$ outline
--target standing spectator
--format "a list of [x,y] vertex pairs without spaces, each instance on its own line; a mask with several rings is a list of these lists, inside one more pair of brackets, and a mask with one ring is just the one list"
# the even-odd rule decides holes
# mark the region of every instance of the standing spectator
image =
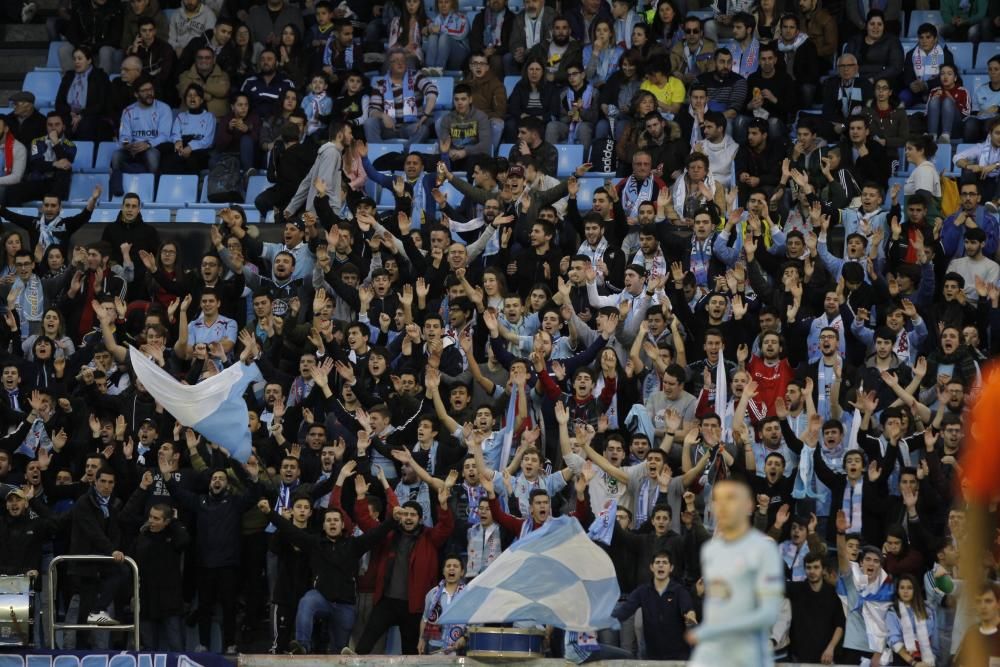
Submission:
[[105,72],[113,72],[121,61],[120,43],[122,28],[122,5],[116,0],[82,0],[77,3],[73,3],[69,22],[65,33],[69,43],[60,47],[59,54],[61,69],[66,72],[75,66],[75,51],[80,47],[86,47],[89,54],[97,57],[100,68]]
[[[154,253],[159,245],[159,236],[156,228],[142,221],[140,210],[142,203],[137,195],[130,193],[124,197],[121,211],[115,222],[106,225],[101,238],[110,245],[112,259],[120,265],[125,261],[123,245],[129,246],[131,255],[136,256],[143,251]],[[134,279],[129,285],[130,298],[137,298],[142,292],[142,287],[146,268],[139,262],[134,265]]]
[[171,16],[169,27],[169,36],[168,41],[178,57],[191,40],[202,35],[208,30],[212,29],[216,23],[216,14],[200,0],[182,0],[181,8]]
[[119,197],[124,193],[122,172],[128,170],[132,173],[158,173],[161,155],[160,150],[163,145],[169,143],[173,115],[170,107],[155,97],[155,86],[151,79],[142,76],[135,84],[136,102],[124,110],[117,138],[119,146],[112,158],[110,188],[112,196]]
[[833,664],[835,654],[843,638],[845,621],[843,608],[834,587],[824,579],[823,556],[817,553],[809,553],[804,557],[805,581],[790,582],[787,594],[791,602],[792,621],[790,630],[791,642],[791,652],[795,659],[804,662]]
[[[65,72],[56,96],[56,109],[63,117],[68,129],[67,135],[72,139],[98,141],[106,131],[102,125],[109,100],[110,84],[107,73],[94,65],[92,52],[88,47],[82,46],[74,49],[72,53],[72,71]],[[141,74],[141,62],[138,70]]]
[[252,41],[266,48],[277,49],[280,43],[281,29],[290,24],[298,30],[298,34],[303,34],[305,28],[301,11],[298,6],[290,4],[285,0],[268,0],[261,4],[256,4],[250,8],[246,24],[250,30]]

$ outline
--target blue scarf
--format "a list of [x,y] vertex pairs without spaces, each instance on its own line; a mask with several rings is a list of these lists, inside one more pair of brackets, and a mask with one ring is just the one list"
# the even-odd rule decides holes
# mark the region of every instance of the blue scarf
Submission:
[[[403,123],[412,123],[417,121],[418,109],[415,86],[416,73],[408,69],[403,78],[401,86],[402,96]],[[382,111],[396,120],[395,101],[392,78],[388,76],[377,81],[377,86],[382,94],[384,102]]]
[[[583,92],[582,101],[582,105],[584,109],[588,109],[591,105],[594,93],[594,88],[588,84]],[[569,129],[569,138],[568,143],[577,143],[576,136],[580,121],[571,121]],[[567,87],[566,92],[567,107],[570,112],[573,111],[573,105],[576,99],[576,93],[571,87]]]
[[103,497],[97,492],[96,488],[92,488],[93,497],[104,517],[109,519],[110,515],[110,497]]

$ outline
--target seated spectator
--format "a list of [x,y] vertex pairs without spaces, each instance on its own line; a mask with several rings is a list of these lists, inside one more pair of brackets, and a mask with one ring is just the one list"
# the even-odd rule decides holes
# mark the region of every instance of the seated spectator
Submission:
[[257,74],[248,76],[244,81],[240,91],[247,94],[251,108],[258,117],[268,117],[277,111],[280,100],[285,90],[296,88],[294,84],[285,76],[278,71],[278,57],[275,51],[269,48],[260,52],[258,59],[258,69]]
[[301,11],[297,5],[290,4],[285,0],[268,0],[264,3],[255,5],[250,8],[246,24],[250,31],[253,42],[266,48],[277,49],[280,43],[281,30],[287,25],[291,24],[296,27],[300,35],[304,32],[304,24]]
[[939,73],[941,65],[954,64],[954,58],[950,50],[939,41],[937,28],[933,24],[926,23],[919,25],[917,45],[904,56],[903,88],[900,93],[900,98],[907,107],[912,107],[927,101],[928,91],[940,85]]
[[81,47],[86,48],[92,59],[96,57],[100,69],[107,73],[116,70],[122,58],[120,47],[122,27],[122,4],[114,0],[85,0],[81,2],[73,3],[68,24],[64,30],[68,43],[61,46],[59,50],[60,67],[64,72],[76,68],[76,50]]
[[524,74],[515,86],[508,100],[508,111],[505,123],[504,138],[508,141],[514,140],[521,120],[531,117],[538,119],[543,125],[556,118],[559,112],[560,96],[558,88],[545,79],[545,66],[542,60],[530,59],[524,69]]
[[[597,138],[605,138],[611,135],[611,125],[614,125],[616,140],[623,130],[622,121],[630,110],[630,103],[643,82],[640,66],[643,61],[637,49],[633,48],[623,53],[619,61],[617,70],[609,79],[606,85],[602,87],[600,93],[601,115],[595,134]],[[665,53],[661,53],[657,58],[669,62]]]
[[199,84],[191,83],[184,92],[183,97],[185,106],[185,110],[178,114],[173,123],[170,139],[173,144],[173,150],[164,147],[162,158],[161,172],[171,174],[198,173],[207,167],[216,132],[216,117],[207,110],[204,91]]
[[536,60],[544,64],[547,80],[562,86],[567,85],[569,80],[568,68],[575,65],[582,68],[582,49],[584,45],[573,37],[569,23],[564,17],[557,17],[553,20],[551,38],[546,36],[527,53],[526,60],[530,62]]
[[168,41],[177,56],[181,55],[188,43],[214,27],[216,23],[216,14],[201,0],[182,0],[180,10],[175,12],[170,18]]
[[942,0],[940,8],[943,25],[941,29],[942,37],[948,41],[957,42],[970,42],[977,44],[982,40],[983,36],[982,24],[986,16],[990,3],[985,0]]
[[658,112],[665,114],[676,114],[685,100],[685,91],[684,86],[680,79],[672,75],[669,59],[665,56],[648,62],[644,68],[644,76],[642,82],[639,86],[640,90],[648,91],[655,96]]
[[847,44],[844,50],[845,54],[852,54],[858,58],[860,76],[868,80],[870,85],[877,77],[884,77],[895,82],[901,80],[903,73],[903,51],[899,39],[894,35],[885,33],[885,14],[881,10],[871,9],[867,14],[865,34],[854,36]]
[[741,76],[733,71],[733,56],[727,49],[721,48],[715,52],[715,67],[710,71],[699,75],[697,81],[706,88],[709,99],[709,109],[721,112],[728,121],[734,119],[745,105],[747,94],[746,80]]
[[[904,18],[902,10],[904,4],[899,0],[890,0],[880,4],[870,2],[850,3],[845,3],[848,26],[848,32],[852,35],[865,33],[866,27],[867,11],[877,6],[885,12],[885,23],[887,32],[900,36]],[[847,40],[847,35],[841,35],[841,47]],[[923,8],[917,5],[918,9]]]
[[546,127],[539,119],[528,116],[521,119],[518,124],[516,142],[508,156],[511,164],[516,163],[519,156],[528,157],[534,160],[539,170],[549,176],[553,176],[557,173],[558,157],[558,151],[553,144],[542,138],[546,135]]
[[56,97],[56,109],[63,117],[68,129],[67,134],[71,139],[78,140],[99,141],[105,131],[102,124],[110,95],[110,82],[105,71],[95,66],[92,54],[88,47],[82,46],[73,50],[73,68],[64,74]]
[[125,51],[136,42],[139,35],[139,21],[144,18],[150,18],[155,22],[156,34],[162,38],[169,35],[169,26],[165,14],[161,12],[159,0],[129,0],[127,7],[123,8],[123,27],[120,45],[121,50]]
[[388,138],[403,138],[410,142],[421,142],[428,136],[432,123],[431,119],[438,95],[437,87],[433,80],[408,68],[405,50],[396,49],[389,52],[387,74],[376,82],[375,89],[369,102],[369,117],[364,124],[365,135],[368,143],[378,143]]
[[581,0],[581,2],[564,14],[568,22],[572,39],[578,42],[581,46],[592,43],[594,36],[592,30],[594,22],[599,19],[613,20],[609,4],[603,0]]
[[191,39],[183,50],[178,63],[179,71],[184,72],[190,69],[195,63],[197,51],[204,46],[212,50],[216,65],[229,76],[231,83],[236,79],[239,60],[239,56],[234,38],[235,25],[232,19],[224,17],[220,17],[213,28]]
[[640,14],[635,9],[634,3],[630,0],[616,0],[612,5],[611,10],[614,21],[614,43],[625,51],[634,47],[633,41],[634,27],[644,23]]
[[[471,26],[469,36],[469,49],[474,53],[481,51],[488,61],[489,70],[498,78],[504,76],[504,60],[509,51],[513,29],[520,15],[509,8],[507,0],[489,0],[485,5],[484,10],[476,14]],[[477,107],[488,113],[486,108]],[[493,133],[498,137],[500,133]]]
[[[468,74],[459,84],[468,86],[473,106],[486,114],[490,120],[494,151],[499,144],[505,128],[504,118],[507,112],[508,104],[507,94],[503,82],[497,77],[496,70],[490,64],[490,60],[485,51],[474,50],[469,60],[468,67]],[[507,26],[514,21],[512,14],[507,17]],[[494,0],[496,4],[507,0]]]
[[831,130],[828,134],[832,137],[843,133],[848,118],[862,112],[864,100],[872,99],[872,88],[870,82],[859,75],[857,58],[852,54],[844,54],[839,59],[837,65],[838,76],[830,77],[823,82],[823,118],[830,126]]
[[343,77],[346,72],[361,64],[362,60],[361,50],[354,45],[354,28],[350,21],[341,20],[334,23],[333,29],[322,50],[321,60],[322,70],[327,76],[330,83],[335,91],[339,89],[343,82]]
[[826,8],[820,6],[820,0],[799,0],[797,5],[802,22],[802,30],[816,46],[817,54],[821,60],[820,65],[821,70],[829,69],[833,56],[837,53],[840,43],[838,39],[838,27],[837,22]]
[[424,41],[425,66],[431,69],[434,75],[440,76],[444,69],[461,70],[469,53],[468,35],[469,31],[469,23],[464,13],[458,10],[456,0],[436,0],[437,16],[431,20],[427,27],[428,33]]
[[218,63],[214,51],[207,45],[196,50],[194,62],[188,69],[180,73],[176,90],[184,97],[191,84],[196,84],[202,89],[202,97],[209,112],[218,119],[228,113],[228,105],[231,79]]
[[798,101],[802,108],[810,107],[815,99],[817,86],[820,76],[820,65],[815,43],[811,40],[807,34],[801,31],[799,18],[793,14],[784,14],[780,20],[780,38],[776,41],[777,47],[783,58],[786,72],[795,80],[798,91]]
[[369,115],[370,89],[368,80],[360,71],[352,70],[344,74],[345,79],[342,93],[333,100],[330,118],[347,122],[349,122],[357,128],[362,128],[367,120]]
[[733,17],[732,27],[733,31],[733,39],[727,42],[725,46],[732,56],[733,60],[732,68],[734,72],[745,79],[757,71],[759,64],[760,43],[755,34],[755,20],[751,14],[741,13]]
[[123,59],[120,71],[120,76],[110,82],[110,97],[107,103],[109,118],[116,128],[119,124],[123,111],[135,101],[135,92],[134,85],[142,77],[142,63],[138,58],[130,56]]
[[303,98],[302,107],[307,119],[306,134],[312,135],[319,131],[325,131],[332,113],[333,101],[327,93],[327,78],[322,74],[315,74],[312,78],[309,88],[310,92]]
[[18,140],[26,146],[30,146],[32,139],[45,135],[46,119],[35,107],[35,95],[28,91],[19,91],[10,96],[9,101],[14,107],[13,111],[7,115],[7,124]]
[[786,136],[786,128],[797,113],[800,107],[795,81],[791,77],[784,69],[777,66],[780,58],[780,52],[774,42],[760,45],[759,54],[759,68],[747,78],[748,96],[743,118],[750,116],[766,120],[768,124],[768,134],[773,140]]
[[524,0],[524,11],[516,16],[511,33],[510,49],[504,60],[505,75],[511,75],[522,73],[530,51],[549,38],[556,13],[555,8],[546,6],[543,0]]
[[933,88],[928,95],[927,110],[927,133],[938,136],[938,142],[944,144],[950,143],[952,135],[960,136],[963,130],[963,122],[970,114],[970,100],[968,91],[962,85],[962,80],[955,65],[943,65],[940,69],[940,86]]
[[620,59],[625,50],[621,47],[614,43],[614,26],[612,20],[598,19],[592,24],[591,29],[594,33],[594,41],[582,48],[582,62],[585,72],[586,82],[598,89],[602,88],[612,74],[617,71]]
[[7,205],[18,205],[31,201],[42,200],[43,196],[52,193],[61,200],[68,198],[73,165],[77,150],[76,146],[65,136],[65,124],[58,112],[51,111],[46,118],[46,132],[32,140],[29,145],[27,170],[21,183],[7,188]]
[[715,56],[716,44],[713,40],[703,37],[703,28],[701,19],[695,16],[689,16],[684,21],[684,41],[675,43],[671,50],[672,70],[685,84],[689,84],[702,74],[712,70],[715,65]]
[[292,83],[297,88],[302,88],[306,83],[306,77],[308,66],[308,55],[304,48],[300,29],[293,24],[289,24],[282,27],[279,44],[277,48],[278,68]]
[[568,70],[569,84],[562,92],[560,99],[560,113],[556,119],[549,121],[546,127],[546,141],[552,144],[556,144],[565,142],[589,147],[592,142],[596,123],[599,118],[600,108],[597,91],[586,81],[582,67],[573,64]]
[[646,19],[651,29],[651,38],[656,43],[669,52],[675,45],[684,39],[683,12],[679,11],[676,3],[672,0],[658,0],[655,7],[651,21],[647,10]]
[[436,130],[441,146],[442,154],[447,154],[453,170],[470,171],[473,164],[483,157],[489,156],[492,145],[492,128],[486,114],[474,107],[471,102],[471,90],[467,85],[460,84],[455,87],[453,97],[454,109],[443,116],[437,121]]
[[231,80],[236,86],[253,74],[255,65],[264,49],[263,45],[252,40],[249,28],[245,25],[238,25],[235,30],[233,39],[235,50],[235,76],[231,75]]
[[638,148],[651,154],[653,167],[661,174],[664,181],[672,184],[682,172],[684,167],[684,160],[690,148],[690,144],[681,138],[679,126],[675,122],[667,121],[658,112],[649,112],[646,116],[637,143]]
[[965,142],[978,142],[987,136],[986,126],[994,119],[1000,116],[1000,54],[989,59],[987,63],[988,81],[979,85],[972,93],[972,109],[974,113],[967,119],[965,129]]
[[142,74],[153,80],[157,88],[157,95],[169,103],[177,98],[173,83],[176,76],[175,68],[176,56],[171,46],[158,35],[155,22],[150,18],[143,18],[138,21],[138,33],[134,41],[126,50],[126,55],[138,57],[142,64]]
[[874,99],[868,102],[864,112],[867,118],[873,139],[883,146],[890,157],[903,146],[910,133],[908,116],[904,107],[894,95],[891,82],[884,78],[878,78],[874,86]]
[[20,183],[25,173],[27,164],[27,149],[22,143],[18,141],[9,127],[5,116],[0,119],[0,204],[4,204],[6,200],[6,193],[8,189]]
[[124,194],[123,181],[123,172],[136,173],[159,173],[160,162],[163,151],[171,150],[170,144],[173,116],[170,107],[155,98],[155,86],[150,78],[142,77],[135,83],[136,101],[124,110],[117,138],[119,146],[112,157],[110,187],[111,195],[118,198]]
[[[959,152],[954,158],[954,165],[963,170],[963,177],[970,176],[976,179],[980,185],[982,198],[986,202],[993,202],[1000,197],[1000,150],[1000,119],[992,119],[988,126],[987,138],[984,142]],[[993,206],[995,213],[995,202]]]
[[[335,33],[334,9],[329,0],[319,0],[315,6],[315,24],[308,26],[304,38],[304,45],[309,57],[309,71],[313,72],[322,69],[325,51],[331,38]],[[353,28],[352,30],[352,42],[353,40]]]
[[261,151],[266,154],[270,152],[275,144],[279,139],[284,126],[294,114],[301,115],[303,119],[303,130],[305,126],[305,114],[299,106],[299,94],[294,90],[286,90],[282,98],[280,108],[272,117],[262,119],[259,139]]
[[389,27],[389,36],[387,46],[389,50],[400,48],[404,50],[408,68],[416,70],[420,68],[424,62],[423,37],[430,22],[422,0],[405,0],[401,15],[393,17]]
[[688,101],[688,105],[683,105],[675,117],[680,129],[682,138],[686,139],[692,145],[702,140],[703,135],[702,130],[705,115],[708,111],[708,91],[704,85],[696,82],[690,86]]
[[703,139],[693,145],[692,150],[708,157],[710,165],[710,170],[716,182],[721,187],[728,187],[733,185],[733,165],[739,146],[726,132],[726,120],[723,114],[717,111],[707,111],[702,126]]
[[235,154],[239,156],[242,172],[248,177],[255,173],[256,147],[260,130],[260,120],[256,113],[251,111],[249,95],[241,92],[233,96],[230,113],[219,119],[216,130],[210,167],[215,165],[223,156]]

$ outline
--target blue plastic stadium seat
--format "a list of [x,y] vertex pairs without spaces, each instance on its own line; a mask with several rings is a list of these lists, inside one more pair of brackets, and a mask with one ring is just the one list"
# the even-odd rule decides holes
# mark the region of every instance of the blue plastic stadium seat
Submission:
[[973,74],[969,75],[962,75],[963,83],[970,96],[974,98],[974,92],[979,86],[989,82],[988,75],[984,74]]
[[389,153],[402,151],[402,147],[398,144],[380,143],[372,143],[368,145],[368,160],[374,165],[377,159]]
[[934,163],[935,167],[939,173],[944,173],[952,170],[952,158],[953,152],[951,143],[947,144],[939,144],[934,159]]
[[585,177],[578,180],[580,188],[577,197],[577,207],[581,212],[588,211],[592,208],[592,203],[594,191],[603,186],[603,179]]
[[212,224],[216,221],[217,213],[216,209],[204,208],[186,208],[177,212],[177,222],[201,223],[206,224]]
[[26,74],[23,84],[22,89],[33,93],[35,97],[35,106],[37,107],[54,105],[61,79],[61,74],[56,71],[33,71]]
[[248,205],[252,205],[257,196],[271,185],[267,180],[266,175],[254,175],[249,179],[245,196],[245,203]]
[[[138,195],[141,202],[146,203],[152,202],[154,199],[155,175],[147,173],[140,174],[123,174],[123,183],[124,193],[133,193]],[[112,198],[112,202],[122,202],[124,195],[121,197],[116,197]]]
[[455,81],[452,77],[431,77],[438,87],[438,95],[436,104],[436,108],[445,109],[452,109],[454,105],[452,101]]
[[499,145],[497,152],[497,157],[502,157],[507,158],[514,146],[514,143],[503,143]]
[[1000,54],[1000,42],[980,42],[977,48],[977,53],[975,63],[975,70],[985,72],[987,69],[987,63],[989,59]]
[[107,201],[109,189],[109,175],[105,174],[75,174],[72,176],[69,197],[69,201],[85,202],[89,199],[96,185],[100,185],[103,189],[101,201]]
[[947,46],[953,55],[955,64],[959,71],[971,70],[973,67],[973,44],[968,42],[961,42],[957,43],[948,43]]
[[94,143],[89,141],[75,141],[76,152],[72,167],[74,172],[82,172],[90,170],[93,166],[94,154]]
[[116,220],[120,210],[119,208],[104,207],[100,207],[95,209],[91,217],[91,222],[102,223],[110,223]]
[[194,175],[179,175],[169,174],[160,176],[156,194],[155,203],[163,205],[168,204],[180,208],[196,201],[198,192],[198,177]]
[[560,144],[556,146],[559,153],[557,172],[557,176],[561,178],[568,176],[580,165],[584,162],[584,153],[583,146],[576,144]]
[[414,143],[409,146],[409,152],[416,152],[426,154],[436,155],[439,151],[439,147],[437,143]]
[[514,88],[521,78],[522,77],[515,75],[510,76],[505,76],[503,80],[506,92],[509,98],[512,94]]
[[930,23],[940,28],[942,24],[942,20],[940,12],[936,10],[913,10],[909,12],[909,22],[906,37],[916,38],[918,36],[917,31],[920,25],[924,23]]
[[142,213],[143,220],[148,223],[170,223],[172,216],[172,210],[168,208],[143,208]]
[[261,217],[259,212],[256,208],[249,207],[244,210],[246,218],[247,223],[252,224],[259,224],[261,221]]
[[84,171],[96,173],[110,173],[111,167],[111,161],[114,154],[118,147],[117,143],[113,142],[101,142],[97,147],[93,167]]
[[64,44],[68,44],[68,42],[62,41],[58,41],[54,42],[50,42],[47,55],[46,68],[60,69],[61,67],[59,56],[60,49]]

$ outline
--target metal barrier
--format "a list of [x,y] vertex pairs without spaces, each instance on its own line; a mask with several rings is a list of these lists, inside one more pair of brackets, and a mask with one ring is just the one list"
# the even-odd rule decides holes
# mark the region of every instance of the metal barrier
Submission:
[[48,573],[47,607],[50,619],[48,629],[50,647],[55,649],[55,635],[57,629],[66,630],[87,630],[132,631],[136,650],[140,648],[139,616],[140,617],[139,571],[136,562],[126,555],[122,562],[130,566],[133,576],[133,599],[132,604],[133,622],[129,624],[103,625],[80,623],[75,624],[61,623],[56,623],[55,594],[57,579],[57,565],[65,561],[104,562],[114,562],[114,558],[110,556],[98,555],[62,555],[53,558],[49,565]]

